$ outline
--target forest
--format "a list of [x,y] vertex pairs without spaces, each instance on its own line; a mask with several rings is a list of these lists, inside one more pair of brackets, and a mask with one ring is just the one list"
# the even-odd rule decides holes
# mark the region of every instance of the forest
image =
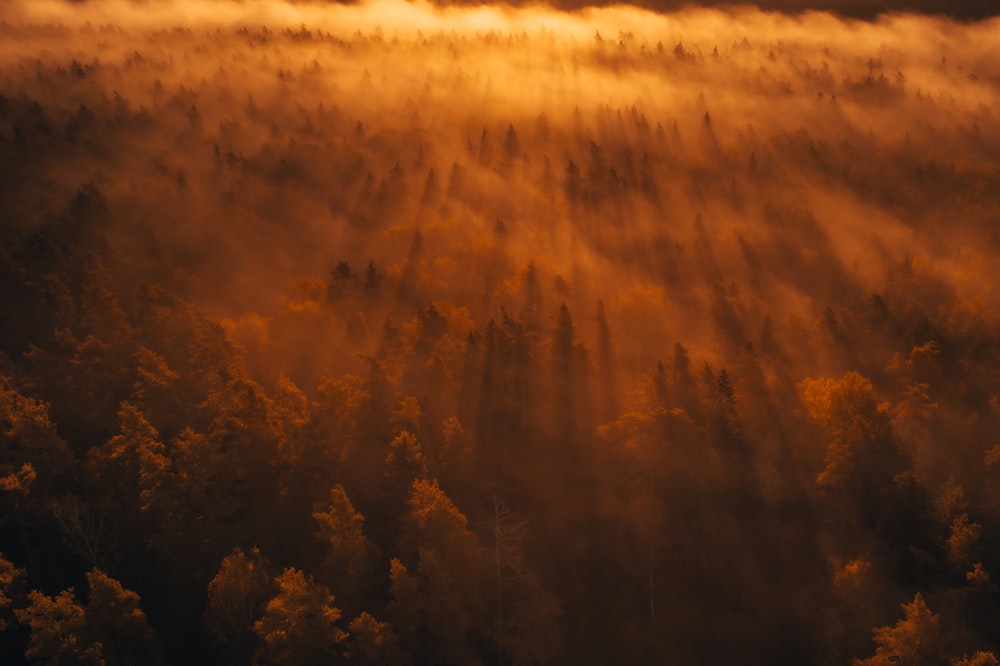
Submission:
[[442,6],[403,0],[344,3],[261,1],[0,0],[0,664],[316,666],[320,665],[764,664],[997,666],[1000,649],[1000,394],[1000,21],[969,1],[947,16],[908,12],[858,18],[800,7]]

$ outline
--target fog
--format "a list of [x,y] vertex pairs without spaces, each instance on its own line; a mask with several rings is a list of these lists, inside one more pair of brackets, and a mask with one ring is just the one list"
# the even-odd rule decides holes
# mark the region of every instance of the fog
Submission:
[[[206,586],[236,547],[273,558],[263,602],[303,584],[282,567],[315,576],[344,607],[342,653],[361,655],[362,611],[386,622],[407,661],[443,663],[698,662],[843,663],[888,650],[871,631],[920,611],[917,594],[941,617],[941,663],[995,647],[998,634],[984,622],[997,592],[971,589],[973,568],[1000,566],[990,455],[1000,424],[996,387],[1000,224],[1000,19],[958,22],[979,15],[971,3],[947,16],[892,12],[864,20],[803,7],[691,7],[663,12],[622,5],[561,10],[546,6],[445,6],[389,0],[351,4],[260,2],[9,1],[0,4],[0,209],[7,322],[0,329],[1,368],[10,405],[41,404],[80,469],[23,517],[12,503],[0,548],[45,593],[99,583],[90,566],[138,590],[169,662],[299,663],[272,645],[270,604],[260,603],[244,633],[216,644]],[[154,491],[100,467],[101,454],[118,461],[131,409],[153,430],[166,472]],[[364,515],[364,568],[332,569],[312,534],[316,514],[346,509]],[[108,518],[123,543],[139,535],[142,547],[113,546],[102,558],[65,548],[65,496]],[[507,603],[497,533],[499,500],[521,528]],[[165,497],[141,519],[118,516],[102,492]],[[434,533],[418,508],[426,501],[461,524],[462,538]],[[209,476],[204,497],[194,490],[202,459],[238,468],[233,486]],[[420,572],[423,625],[406,612],[406,569]],[[34,571],[32,538],[70,564]],[[157,566],[188,587],[174,603],[152,573]],[[968,497],[967,512],[930,509],[956,487]],[[13,606],[23,645],[36,639],[24,603]],[[163,544],[197,519],[188,553]],[[955,539],[971,520],[979,542],[956,555]],[[467,586],[436,588],[435,567]],[[496,557],[496,572],[472,556],[477,548]],[[219,440],[218,458],[191,452]],[[451,611],[472,618],[455,630]]]
[[[40,102],[54,122],[68,122],[81,105],[99,110],[117,96],[116,108],[138,116],[131,132],[100,128],[113,119],[97,117],[98,132],[83,139],[103,154],[51,155],[53,175],[64,171],[69,189],[100,173],[153,234],[168,253],[210,253],[191,269],[200,284],[189,296],[232,320],[275,307],[279,289],[301,274],[321,278],[342,259],[361,270],[369,259],[399,273],[414,229],[423,227],[438,265],[429,277],[444,289],[424,296],[450,301],[454,286],[481,292],[484,265],[473,256],[487,245],[520,271],[531,261],[564,280],[571,303],[589,312],[599,297],[615,312],[619,295],[651,285],[667,287],[672,301],[716,283],[738,285],[777,323],[790,316],[812,321],[828,306],[878,291],[890,266],[918,257],[934,277],[951,284],[960,257],[982,243],[996,203],[982,200],[958,234],[948,228],[958,190],[995,182],[997,125],[990,106],[997,97],[997,22],[962,25],[918,16],[895,16],[864,24],[815,13],[790,17],[747,9],[660,15],[619,6],[564,15],[550,10],[501,8],[441,9],[418,3],[323,5],[268,3],[33,3],[15,4],[4,55],[8,85]],[[430,169],[442,191],[453,189],[452,173],[463,173],[465,193],[432,206],[420,204]],[[696,251],[678,255],[675,284],[662,284],[663,257],[654,255],[657,238]],[[453,294],[481,320],[509,294]],[[712,354],[707,329],[681,320],[661,344],[669,348],[681,329],[696,333],[689,342]],[[809,219],[813,229],[782,229],[767,217],[780,212]],[[582,208],[568,195],[566,169],[570,161],[580,169]],[[714,260],[698,255],[692,224],[700,214]],[[143,198],[148,187],[171,188],[178,173],[189,186],[178,196]],[[747,246],[771,266],[747,285]],[[235,206],[247,232],[232,234],[219,205]],[[794,250],[813,254],[797,267],[766,260]],[[392,205],[381,205],[364,178],[394,191]],[[517,155],[503,155],[507,126],[517,133]],[[500,244],[490,232],[499,217],[509,232]],[[643,195],[643,178],[655,181],[656,196]],[[671,319],[703,315],[676,307]],[[647,347],[643,367],[664,351]],[[228,159],[213,163],[214,147]],[[71,75],[74,61],[86,75]]]

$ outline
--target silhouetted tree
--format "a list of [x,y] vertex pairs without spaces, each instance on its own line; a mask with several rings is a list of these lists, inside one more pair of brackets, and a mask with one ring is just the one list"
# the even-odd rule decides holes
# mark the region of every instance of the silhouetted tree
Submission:
[[503,146],[505,155],[508,161],[512,161],[520,156],[520,144],[517,133],[514,128],[513,124],[509,124],[504,136]]
[[[618,387],[616,373],[616,367],[610,331],[605,312],[603,299],[598,301],[596,320],[598,332],[597,344],[598,348],[598,366],[599,380],[601,384],[601,410],[602,420],[608,421],[618,415]],[[658,368],[662,373],[663,369],[662,364],[658,364]]]

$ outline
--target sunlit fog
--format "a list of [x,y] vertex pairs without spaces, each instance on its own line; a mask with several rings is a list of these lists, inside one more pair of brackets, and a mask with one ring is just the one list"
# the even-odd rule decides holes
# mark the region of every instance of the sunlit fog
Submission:
[[751,6],[446,6],[396,0],[344,4],[263,0],[0,0],[0,662],[15,664],[775,664],[997,664],[1000,644],[1000,406],[1000,19],[984,5],[834,3]]

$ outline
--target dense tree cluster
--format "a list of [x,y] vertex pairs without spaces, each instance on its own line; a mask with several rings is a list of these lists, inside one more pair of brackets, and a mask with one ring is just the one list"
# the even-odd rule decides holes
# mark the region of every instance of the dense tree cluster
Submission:
[[[1000,122],[987,104],[1000,98],[978,25],[951,34],[948,56],[855,45],[854,27],[818,17],[831,43],[822,45],[773,17],[745,13],[771,34],[698,43],[722,14],[691,18],[692,38],[613,32],[613,15],[598,15],[585,43],[553,33],[337,31],[307,27],[159,28],[4,23],[0,78],[0,662],[15,664],[571,664],[638,663],[996,664],[999,650],[1000,484],[1000,263]],[[881,24],[889,43],[917,18]]]

